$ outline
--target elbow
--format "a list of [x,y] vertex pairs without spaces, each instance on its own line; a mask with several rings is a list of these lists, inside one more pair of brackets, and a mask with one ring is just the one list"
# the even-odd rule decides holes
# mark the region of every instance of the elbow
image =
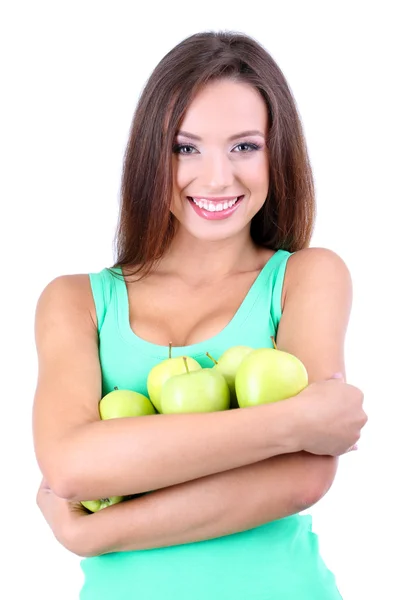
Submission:
[[299,486],[296,501],[299,512],[305,510],[318,503],[326,494],[332,486],[337,471],[338,461],[337,457],[329,456],[317,456],[315,463],[315,468],[311,468],[303,480],[302,485]]
[[296,512],[301,512],[310,508],[319,502],[323,497],[326,494],[327,490],[323,491],[320,487],[312,483],[307,486],[303,486],[301,493],[298,493],[295,498]]
[[49,487],[52,491],[57,497],[71,501],[75,498],[73,483],[68,477],[61,473],[47,479]]
[[295,502],[296,512],[297,513],[304,511],[310,508],[319,502],[325,494],[322,490],[315,486],[309,486],[296,496]]
[[71,501],[75,498],[75,494],[71,482],[67,479],[63,477],[59,477],[54,479],[52,483],[48,482],[50,487],[54,493],[57,497]]
[[36,452],[37,461],[41,471],[49,486],[53,493],[60,498],[68,500],[75,500],[78,492],[83,492],[84,487],[88,484],[88,473],[84,453],[80,451],[79,447],[67,440],[64,441],[46,448],[44,452]]
[[41,471],[48,484],[49,487],[57,497],[68,500],[73,500],[75,496],[75,485],[74,478],[69,474],[72,472],[65,460],[57,461],[50,461],[50,464],[40,464]]

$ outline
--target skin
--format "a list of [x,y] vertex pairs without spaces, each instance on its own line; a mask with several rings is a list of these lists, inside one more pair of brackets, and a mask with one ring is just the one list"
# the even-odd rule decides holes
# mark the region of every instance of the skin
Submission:
[[[191,105],[181,125],[180,132],[189,133],[201,137],[199,142],[186,135],[178,135],[175,143],[183,145],[173,157],[173,165],[175,185],[174,196],[171,209],[180,225],[176,241],[166,258],[167,264],[175,264],[181,255],[185,261],[182,266],[183,273],[192,272],[203,278],[208,274],[200,258],[209,258],[208,273],[213,280],[238,268],[244,268],[250,260],[257,258],[259,253],[252,243],[249,233],[249,223],[265,202],[269,185],[269,163],[266,142],[268,119],[267,109],[258,92],[249,85],[225,80],[211,84],[197,96]],[[239,196],[244,194],[245,198],[231,218],[207,222],[199,217],[186,200],[186,196]],[[231,140],[232,135],[258,129],[261,134],[243,135]],[[250,144],[261,146],[259,150],[254,150]]]
[[[216,335],[229,322],[258,273],[273,253],[270,249],[255,247],[249,235],[250,220],[264,204],[268,189],[268,154],[263,137],[267,135],[267,110],[262,99],[252,87],[230,81],[221,81],[210,85],[195,98],[184,118],[180,129],[200,137],[200,142],[182,135],[175,141],[188,149],[173,156],[175,187],[171,210],[178,222],[176,237],[167,253],[147,279],[131,284],[133,293],[129,295],[131,326],[137,335],[154,343],[166,346],[170,338],[175,346],[192,344]],[[215,537],[257,526],[310,507],[321,499],[332,485],[337,467],[337,457],[295,451],[244,466],[166,487],[87,516],[76,501],[57,497],[44,479],[37,495],[38,504],[58,540],[71,551],[82,556],[93,556],[108,552],[167,546]],[[344,422],[350,410],[356,413],[359,433],[366,420],[361,409],[362,395],[358,389],[345,383],[344,342],[351,307],[352,291],[350,274],[342,259],[330,250],[313,248],[299,251],[289,258],[282,296],[282,316],[276,340],[277,347],[298,356],[306,366],[311,384],[307,391],[314,405],[317,391],[321,398],[332,390],[341,400],[331,423]],[[243,202],[231,217],[222,221],[208,221],[198,217],[186,196],[237,196],[244,193]],[[242,136],[232,141],[229,137],[247,130],[259,130],[263,135]],[[96,327],[95,308],[91,302],[89,312]],[[342,380],[327,381],[337,372],[342,372]],[[249,143],[263,145],[259,150],[250,150]],[[296,419],[296,399],[293,404]]]

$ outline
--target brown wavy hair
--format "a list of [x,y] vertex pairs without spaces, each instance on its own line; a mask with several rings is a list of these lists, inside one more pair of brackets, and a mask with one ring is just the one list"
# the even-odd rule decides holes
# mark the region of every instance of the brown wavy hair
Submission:
[[270,54],[255,40],[244,34],[232,32],[209,32],[191,35],[169,51],[154,69],[143,90],[135,111],[124,158],[121,187],[120,211],[115,240],[117,259],[112,268],[122,268],[124,273],[147,275],[156,262],[164,255],[175,233],[175,218],[170,211],[173,190],[172,163],[173,144],[186,110],[199,90],[210,82],[225,78],[250,84],[259,91],[268,108],[268,133],[266,143],[269,154],[269,189],[265,204],[253,218],[250,227],[251,237],[258,246],[274,249],[283,249],[293,252],[309,246],[315,222],[315,193],[313,176],[301,122],[293,96],[284,75]]

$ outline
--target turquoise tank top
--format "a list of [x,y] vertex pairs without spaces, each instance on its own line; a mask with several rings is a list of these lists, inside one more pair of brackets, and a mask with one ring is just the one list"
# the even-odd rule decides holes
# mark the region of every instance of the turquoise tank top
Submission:
[[[334,577],[319,555],[318,538],[312,530],[311,515],[297,514],[246,531],[214,539],[168,547],[114,553],[82,559],[81,565],[84,575],[84,583],[80,595],[81,600],[341,600]],[[145,341],[136,335],[130,327],[127,289],[120,268],[113,270],[120,275],[114,277],[107,268],[99,272],[89,274],[98,319],[99,351],[102,374],[102,395],[108,394],[114,387],[132,389],[148,396],[146,384],[148,372],[158,362],[168,357],[168,348]],[[271,335],[275,337],[281,316],[281,293],[289,252],[279,249],[261,270],[233,318],[222,331],[210,339],[192,345],[172,348],[172,357],[186,354],[196,359],[204,368],[213,366],[205,351],[218,358],[227,348],[236,345],[247,345],[253,347],[272,347]]]

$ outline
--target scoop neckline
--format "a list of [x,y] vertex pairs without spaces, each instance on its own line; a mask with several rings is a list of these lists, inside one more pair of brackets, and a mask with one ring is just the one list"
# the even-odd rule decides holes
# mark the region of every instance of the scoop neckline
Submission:
[[[205,356],[207,345],[211,346],[218,343],[221,338],[230,334],[233,329],[241,327],[251,311],[253,306],[261,292],[260,285],[261,281],[266,280],[273,269],[277,260],[281,256],[284,251],[279,249],[269,258],[252,283],[241,304],[228,323],[215,335],[200,341],[196,343],[183,346],[172,346],[172,356],[178,356],[184,354],[196,356]],[[152,357],[162,359],[168,358],[168,345],[162,345],[151,342],[141,337],[134,332],[131,326],[129,317],[130,309],[127,288],[122,267],[117,267],[111,269],[119,274],[121,279],[115,278],[115,283],[117,290],[117,319],[119,332],[123,340],[137,348],[141,353],[146,354]]]

